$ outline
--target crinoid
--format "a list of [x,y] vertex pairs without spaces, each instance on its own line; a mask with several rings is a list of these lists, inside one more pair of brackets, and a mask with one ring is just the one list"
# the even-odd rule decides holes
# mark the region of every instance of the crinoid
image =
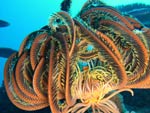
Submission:
[[[133,91],[130,89],[115,89],[117,88],[112,85],[113,78],[110,78],[110,80],[106,80],[109,75],[105,75],[109,73],[107,73],[102,71],[103,70],[97,69],[93,69],[93,70],[89,72],[89,71],[84,72],[80,73],[76,80],[74,82],[71,89],[72,89],[73,98],[75,98],[80,101],[74,105],[74,106],[69,109],[69,112],[74,113],[83,113],[89,109],[92,109],[92,112],[95,113],[99,112],[108,113],[118,113],[120,112],[118,107],[116,105],[111,99],[112,97],[117,95],[119,93],[125,91],[129,91],[133,96]],[[101,79],[96,78],[94,77],[98,77]]]
[[141,23],[135,20],[123,15],[112,7],[105,4],[98,0],[88,0],[76,17],[72,18],[70,16],[67,12],[63,11],[57,13],[52,16],[50,20],[49,25],[28,35],[23,42],[18,53],[12,54],[5,65],[4,80],[6,89],[8,96],[12,102],[19,108],[30,111],[44,108],[50,105],[51,113],[83,113],[89,111],[95,113],[115,113],[124,112],[118,103],[114,99],[120,92],[127,91],[133,95],[132,88],[150,88],[150,37],[149,39],[150,30],[141,25]]

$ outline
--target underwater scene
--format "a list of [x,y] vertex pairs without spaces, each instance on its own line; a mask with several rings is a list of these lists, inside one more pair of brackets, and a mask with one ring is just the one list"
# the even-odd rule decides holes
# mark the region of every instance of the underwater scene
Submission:
[[0,10],[0,33],[1,37],[0,42],[0,113],[150,113],[150,30],[150,0],[6,0],[4,1],[0,0],[1,5]]

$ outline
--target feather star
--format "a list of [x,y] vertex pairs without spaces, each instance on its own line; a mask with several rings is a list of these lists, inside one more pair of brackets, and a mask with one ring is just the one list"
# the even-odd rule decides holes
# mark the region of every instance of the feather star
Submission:
[[4,73],[4,82],[8,96],[14,105],[21,109],[29,111],[38,110],[50,106],[51,112],[54,113],[83,113],[91,109],[93,113],[118,113],[122,112],[112,98],[116,96],[119,92],[128,91],[133,95],[132,89],[137,88],[142,88],[146,89],[150,87],[150,29],[146,28],[138,21],[123,15],[112,7],[106,5],[98,0],[93,1],[89,0],[84,5],[76,17],[72,18],[67,12],[61,11],[53,15],[50,20],[48,25],[28,35],[22,43],[19,51],[11,55],[6,63]]

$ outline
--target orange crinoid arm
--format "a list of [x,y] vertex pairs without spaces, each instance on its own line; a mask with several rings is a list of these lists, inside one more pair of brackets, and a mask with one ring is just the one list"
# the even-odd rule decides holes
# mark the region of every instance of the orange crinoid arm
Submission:
[[48,106],[50,107],[52,113],[84,113],[85,111],[92,110],[92,112],[105,113],[117,113],[122,112],[115,102],[112,98],[121,92],[126,91],[130,92],[133,95],[132,89],[137,88],[150,88],[150,30],[142,25],[131,17],[130,18],[123,15],[113,8],[105,4],[98,0],[88,0],[76,17],[73,18],[66,12],[61,11],[53,15],[50,20],[48,25],[28,35],[20,46],[19,52],[10,56],[5,66],[4,75],[4,80],[6,89],[8,96],[14,105],[21,109],[30,111],[44,108]]

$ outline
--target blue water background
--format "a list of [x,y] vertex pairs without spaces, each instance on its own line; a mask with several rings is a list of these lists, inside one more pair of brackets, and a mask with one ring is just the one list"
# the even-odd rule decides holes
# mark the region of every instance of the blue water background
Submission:
[[[59,11],[60,11],[60,2],[61,4],[62,0],[0,0],[0,20],[4,20],[9,22],[10,24],[10,26],[2,28],[0,28],[0,47],[4,47],[11,48],[17,50],[19,49],[20,45],[25,37],[30,33],[41,28],[43,26],[48,24],[49,19],[51,15]],[[102,0],[109,5],[113,6],[130,4],[133,3],[141,3],[150,4],[150,0]],[[74,17],[81,8],[83,4],[84,4],[86,0],[71,0],[73,1],[72,3],[71,12],[70,12],[72,17]],[[5,63],[7,59],[5,58],[1,58],[0,56],[0,85],[2,84],[3,76],[4,76],[3,72]]]

